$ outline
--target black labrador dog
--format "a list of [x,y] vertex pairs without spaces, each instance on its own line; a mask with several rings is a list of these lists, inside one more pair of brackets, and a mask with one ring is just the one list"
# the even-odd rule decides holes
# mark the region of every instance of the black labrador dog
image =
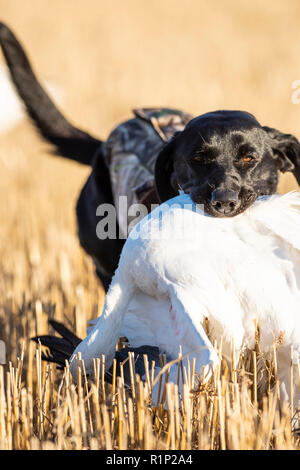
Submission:
[[215,111],[194,118],[183,112],[167,109],[144,109],[135,111],[135,117],[117,127],[104,142],[75,127],[67,121],[47,95],[37,80],[21,45],[8,27],[0,22],[0,43],[14,84],[32,120],[43,137],[53,145],[57,154],[92,167],[92,171],[80,194],[77,206],[78,231],[81,245],[93,257],[98,275],[106,291],[118,262],[124,239],[120,237],[101,239],[97,236],[96,229],[99,219],[97,212],[98,206],[105,203],[118,205],[118,196],[129,194],[133,202],[142,201],[147,205],[162,202],[177,195],[179,188],[189,194],[196,203],[203,204],[206,212],[215,217],[232,217],[244,211],[260,196],[276,193],[279,172],[292,171],[300,185],[300,145],[296,137],[262,125],[250,113],[239,111]]

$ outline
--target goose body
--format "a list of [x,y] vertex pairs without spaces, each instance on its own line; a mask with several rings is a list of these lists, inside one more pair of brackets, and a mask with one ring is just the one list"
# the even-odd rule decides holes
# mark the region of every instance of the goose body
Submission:
[[[232,218],[214,218],[205,214],[186,194],[182,194],[161,205],[133,228],[124,246],[118,267],[106,297],[103,313],[90,330],[88,335],[75,350],[74,356],[80,351],[88,373],[93,367],[93,358],[106,354],[107,367],[111,366],[118,336],[126,336],[131,346],[136,347],[146,344],[157,347],[171,360],[178,356],[179,346],[190,359],[195,358],[198,371],[204,368],[207,377],[218,362],[218,357],[212,343],[222,341],[224,354],[230,355],[232,339],[238,355],[246,348],[253,349],[255,340],[255,319],[260,327],[260,347],[266,356],[272,354],[274,344],[280,340],[278,351],[278,370],[283,398],[289,398],[290,351],[293,346],[293,361],[296,366],[300,350],[300,194],[295,192],[282,196],[277,195],[260,198],[242,214]],[[171,366],[170,380],[177,380],[177,366]],[[206,317],[209,325],[209,339],[202,326]]]

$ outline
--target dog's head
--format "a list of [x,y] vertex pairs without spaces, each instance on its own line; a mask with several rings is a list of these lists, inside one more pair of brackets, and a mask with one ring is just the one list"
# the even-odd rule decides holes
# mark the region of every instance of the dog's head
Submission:
[[202,115],[190,121],[182,132],[176,133],[172,140],[167,143],[159,155],[156,163],[155,176],[157,191],[162,202],[177,195],[179,189],[185,190],[197,204],[204,204],[205,211],[209,214],[218,217],[227,217],[234,216],[242,212],[254,202],[259,196],[272,194],[276,192],[278,181],[278,170],[282,172],[292,171],[300,185],[300,144],[294,136],[260,125],[253,115],[240,111],[217,111]]

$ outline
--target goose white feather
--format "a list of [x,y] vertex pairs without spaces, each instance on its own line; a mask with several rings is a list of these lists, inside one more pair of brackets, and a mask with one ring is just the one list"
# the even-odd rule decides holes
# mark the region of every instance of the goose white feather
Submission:
[[[111,366],[118,337],[125,335],[134,348],[145,344],[156,346],[171,359],[177,358],[180,345],[184,354],[189,354],[190,359],[194,357],[199,371],[204,365],[207,377],[218,362],[217,354],[212,345],[216,339],[219,344],[222,337],[224,355],[230,355],[232,339],[238,355],[246,348],[254,348],[255,319],[260,326],[260,346],[266,357],[272,353],[274,343],[281,337],[281,344],[278,350],[278,369],[281,382],[281,396],[286,399],[290,397],[289,378],[290,347],[293,347],[293,361],[295,366],[300,357],[300,193],[293,192],[283,196],[262,197],[243,213],[233,218],[213,218],[197,208],[188,195],[182,194],[162,205],[134,227],[124,245],[119,264],[106,298],[103,312],[86,338],[76,349],[74,355],[80,351],[88,372],[93,370],[93,358],[106,354],[107,367]],[[203,319],[208,318],[210,330],[209,339],[203,328]],[[171,369],[170,380],[177,380],[177,371],[175,365]],[[74,360],[71,364],[71,371],[74,366]]]

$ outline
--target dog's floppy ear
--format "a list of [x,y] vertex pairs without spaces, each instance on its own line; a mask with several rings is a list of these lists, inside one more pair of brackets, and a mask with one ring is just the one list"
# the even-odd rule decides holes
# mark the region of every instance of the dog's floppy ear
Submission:
[[267,133],[270,138],[270,144],[272,148],[278,169],[282,172],[292,171],[299,185],[300,185],[300,144],[297,138],[290,134],[285,134],[275,129],[267,127],[262,127]]
[[164,146],[157,158],[155,166],[155,178],[156,190],[159,197],[161,203],[178,195],[178,191],[175,186],[177,186],[174,173],[174,164],[175,148],[177,144],[177,136],[182,132],[176,132],[171,140],[167,143]]

